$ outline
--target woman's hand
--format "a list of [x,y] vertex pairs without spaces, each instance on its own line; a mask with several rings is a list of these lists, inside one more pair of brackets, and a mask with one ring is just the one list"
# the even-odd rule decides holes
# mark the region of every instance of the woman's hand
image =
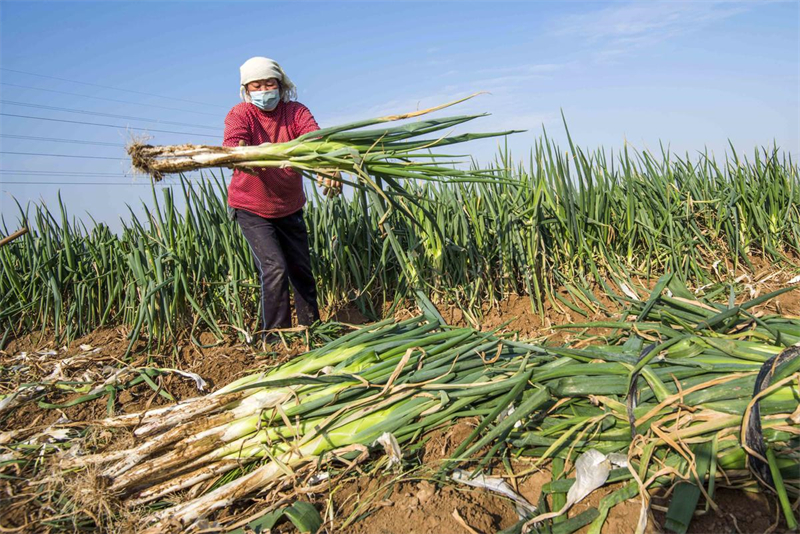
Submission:
[[322,171],[317,174],[317,185],[323,187],[323,195],[329,197],[334,197],[339,195],[342,191],[341,174],[339,171],[334,171],[328,172]]

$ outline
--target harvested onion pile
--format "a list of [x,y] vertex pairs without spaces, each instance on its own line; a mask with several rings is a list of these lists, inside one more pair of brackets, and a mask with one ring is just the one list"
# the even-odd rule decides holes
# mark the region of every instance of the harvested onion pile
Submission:
[[[669,276],[662,279],[647,302],[633,302],[625,320],[593,325],[613,329],[605,344],[575,348],[538,346],[501,339],[490,333],[444,326],[434,311],[400,323],[388,320],[360,329],[274,369],[238,380],[213,394],[152,411],[106,419],[100,425],[134,427],[141,444],[129,450],[73,458],[64,467],[99,466],[111,482],[110,489],[135,505],[153,506],[141,525],[156,533],[176,521],[185,527],[240,499],[286,482],[298,468],[318,469],[331,459],[356,455],[373,446],[416,442],[428,431],[462,418],[479,416],[483,421],[438,470],[447,475],[456,467],[485,467],[490,461],[515,455],[551,463],[555,480],[544,488],[557,510],[574,480],[565,478],[570,462],[592,449],[601,454],[622,453],[628,466],[610,471],[609,482],[628,482],[603,500],[598,508],[572,524],[577,529],[591,521],[590,532],[598,532],[612,505],[639,495],[648,503],[646,489],[675,486],[667,518],[672,530],[684,532],[702,493],[713,502],[715,488],[767,485],[776,491],[791,526],[791,501],[800,495],[796,471],[798,463],[800,356],[800,318],[752,315],[749,310],[772,295],[732,307],[699,300]],[[184,489],[196,497],[173,505],[175,493]]]

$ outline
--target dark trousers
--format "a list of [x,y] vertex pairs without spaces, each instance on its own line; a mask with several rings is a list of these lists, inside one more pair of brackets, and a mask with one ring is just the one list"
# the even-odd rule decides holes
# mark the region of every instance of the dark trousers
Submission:
[[290,280],[294,290],[295,306],[299,325],[309,325],[319,319],[319,314],[315,281],[312,273],[307,231],[302,210],[285,217],[268,219],[237,208],[235,216],[244,236],[249,243],[260,278],[261,288],[262,328],[266,330],[291,327],[291,317],[289,287]]

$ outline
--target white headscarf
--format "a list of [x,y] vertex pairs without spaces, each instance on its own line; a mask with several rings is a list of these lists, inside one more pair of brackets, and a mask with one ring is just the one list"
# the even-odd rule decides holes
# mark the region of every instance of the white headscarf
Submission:
[[248,102],[252,102],[248,93],[247,95],[246,85],[253,81],[272,78],[276,78],[281,84],[282,91],[281,98],[285,103],[297,97],[297,91],[296,87],[285,73],[278,63],[271,59],[263,57],[253,57],[246,61],[240,68],[240,96],[243,101]]

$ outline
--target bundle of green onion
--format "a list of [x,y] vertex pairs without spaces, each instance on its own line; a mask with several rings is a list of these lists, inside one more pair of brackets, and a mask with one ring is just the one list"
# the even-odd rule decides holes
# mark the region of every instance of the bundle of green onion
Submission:
[[470,140],[511,134],[517,131],[455,135],[418,139],[425,135],[435,133],[460,125],[487,114],[469,115],[424,120],[399,126],[362,130],[366,127],[418,117],[452,106],[475,96],[470,96],[456,101],[416,112],[387,116],[316,130],[285,143],[266,143],[258,146],[228,147],[197,145],[152,146],[139,143],[129,145],[128,150],[134,168],[159,180],[166,174],[187,172],[200,169],[220,167],[253,169],[273,167],[296,169],[311,178],[312,173],[342,171],[358,179],[354,182],[341,178],[337,179],[358,189],[380,190],[371,177],[384,179],[391,194],[402,194],[406,191],[396,180],[417,179],[432,181],[497,181],[491,171],[461,170],[436,163],[435,158],[452,158],[453,156],[431,153],[429,149],[465,142]]
[[[115,492],[153,511],[142,520],[149,532],[161,531],[174,520],[185,527],[251,493],[279,486],[299,468],[319,468],[328,460],[376,446],[376,440],[389,433],[401,444],[420,440],[426,432],[465,417],[482,417],[482,422],[439,469],[446,474],[461,464],[484,470],[494,458],[531,457],[535,468],[550,461],[554,481],[543,489],[558,511],[572,483],[567,466],[586,451],[625,454],[629,467],[611,471],[610,481],[630,481],[573,524],[574,530],[592,521],[590,532],[599,532],[611,506],[640,494],[645,505],[650,489],[677,484],[667,516],[670,529],[684,533],[702,493],[711,504],[717,487],[765,484],[777,491],[789,524],[794,520],[789,499],[800,496],[800,484],[795,475],[798,462],[800,349],[786,347],[800,342],[800,319],[750,313],[771,294],[735,307],[700,301],[670,277],[664,277],[647,302],[633,302],[624,320],[594,325],[614,329],[606,344],[578,348],[533,346],[465,328],[447,328],[433,312],[403,322],[383,321],[352,333],[270,371],[243,378],[209,396],[138,414],[131,414],[102,421],[102,425],[135,427],[140,444],[129,450],[74,458],[68,467],[101,466]],[[183,489],[198,496],[175,505],[172,496]],[[543,528],[539,521],[525,528]]]
[[[153,533],[164,527],[161,521],[177,519],[186,525],[248,493],[280,481],[288,469],[294,469],[354,444],[371,445],[387,431],[401,442],[420,436],[426,429],[447,422],[461,412],[505,395],[510,384],[524,384],[521,368],[534,359],[525,355],[532,352],[548,359],[543,350],[533,346],[509,345],[492,336],[469,329],[442,329],[440,321],[422,316],[402,322],[384,321],[352,333],[273,370],[241,379],[205,398],[192,399],[167,408],[109,419],[101,423],[108,426],[136,426],[135,435],[148,439],[130,450],[77,458],[74,465],[106,464],[103,474],[113,480],[110,490],[131,498],[130,504],[139,505],[161,500],[179,490],[196,487],[240,468],[244,463],[263,462],[260,467],[196,499],[152,514],[144,522],[154,522]],[[479,354],[500,352],[501,359],[493,367],[485,366]]]

